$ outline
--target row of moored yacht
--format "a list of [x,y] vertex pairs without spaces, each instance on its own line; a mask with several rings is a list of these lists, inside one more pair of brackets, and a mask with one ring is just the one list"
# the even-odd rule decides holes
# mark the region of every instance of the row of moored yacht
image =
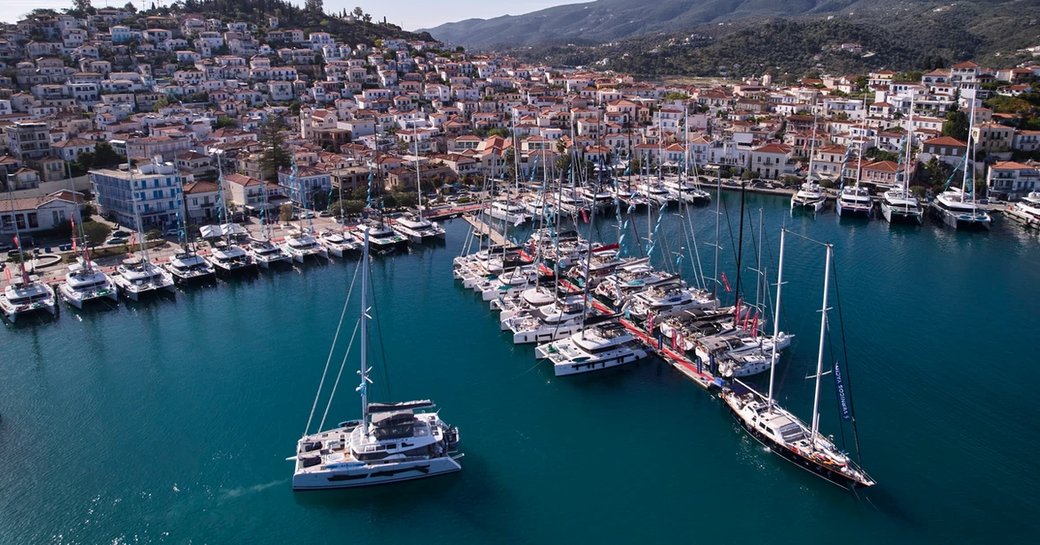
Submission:
[[646,257],[628,258],[619,256],[617,245],[594,245],[570,231],[553,236],[541,229],[523,246],[496,246],[454,259],[454,276],[463,286],[478,292],[499,315],[501,330],[509,332],[515,344],[536,344],[535,356],[551,361],[556,375],[576,374],[628,364],[649,356],[646,339],[658,339],[714,375],[726,378],[747,376],[767,371],[774,354],[790,345],[790,336],[780,332],[775,342],[778,351],[773,352],[774,338],[761,334],[757,308],[721,307],[717,298],[705,290],[690,286],[678,275],[653,268]]

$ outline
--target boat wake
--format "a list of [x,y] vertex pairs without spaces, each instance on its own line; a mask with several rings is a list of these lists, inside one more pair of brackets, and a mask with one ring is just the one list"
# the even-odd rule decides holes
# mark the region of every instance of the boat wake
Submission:
[[287,482],[289,479],[282,479],[265,483],[244,487],[239,487],[222,491],[221,499],[224,500],[242,497],[251,494],[258,493],[270,488],[281,485]]

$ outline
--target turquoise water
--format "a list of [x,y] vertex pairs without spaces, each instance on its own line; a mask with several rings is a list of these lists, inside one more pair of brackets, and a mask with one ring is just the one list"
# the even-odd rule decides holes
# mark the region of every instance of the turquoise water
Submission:
[[[174,299],[79,314],[65,309],[57,322],[0,330],[0,543],[431,543],[660,542],[666,539],[785,543],[833,541],[867,543],[1034,541],[1040,531],[1038,407],[1033,389],[1040,379],[1036,346],[1040,292],[1040,241],[1005,221],[989,233],[959,234],[933,226],[890,229],[883,221],[840,222],[831,212],[816,219],[789,216],[783,198],[748,195],[749,216],[765,209],[765,265],[775,274],[779,225],[786,221],[794,232],[833,243],[864,466],[880,484],[856,497],[786,463],[746,437],[718,401],[657,359],[598,375],[558,378],[534,360],[531,346],[513,346],[484,302],[452,281],[449,264],[462,245],[467,224],[450,222],[447,246],[374,261],[372,272],[379,328],[372,331],[375,367],[375,399],[434,398],[444,419],[462,430],[463,473],[374,489],[294,494],[289,482],[295,439],[302,434],[355,264],[337,262],[179,294]],[[810,411],[816,352],[823,254],[817,245],[790,237],[781,327],[798,335],[778,372],[779,399],[802,416]],[[332,422],[358,417],[352,359],[328,419]],[[725,194],[729,223],[723,225],[723,269],[734,284],[733,250],[739,195]],[[712,208],[699,208],[694,219],[706,270],[711,270]],[[824,387],[822,429],[840,438],[832,388]],[[661,226],[674,252],[683,244],[674,216]],[[750,226],[746,229],[745,264],[754,258]],[[832,339],[839,342],[837,312],[833,312]],[[610,226],[601,225],[597,238],[610,238]],[[755,281],[745,268],[745,290]]]

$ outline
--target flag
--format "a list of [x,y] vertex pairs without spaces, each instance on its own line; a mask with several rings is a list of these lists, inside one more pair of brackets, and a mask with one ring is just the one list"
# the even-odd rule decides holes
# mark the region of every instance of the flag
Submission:
[[582,208],[581,211],[581,215],[584,222],[585,223],[589,223],[589,220],[588,215],[586,209]]
[[7,283],[10,284],[12,280],[11,269],[10,267],[7,267],[4,269]]
[[72,235],[71,240],[72,251],[75,253],[77,250],[77,241],[76,232],[75,217],[70,218],[71,226],[71,231]]
[[677,349],[678,342],[680,335],[678,329],[673,329],[671,337],[671,345],[673,350]]
[[13,238],[13,241],[16,247],[21,248],[18,236],[16,234]]
[[722,272],[721,275],[721,280],[723,284],[724,288],[726,292],[732,292],[731,287],[728,281],[728,279],[724,272]]
[[735,304],[734,311],[734,325],[737,325],[739,322],[740,313],[741,309],[741,300],[738,298]]
[[751,317],[752,311],[753,310],[749,307],[748,307],[744,315],[743,323],[742,326],[744,330],[748,330],[749,322]]
[[759,315],[757,311],[752,321],[751,329],[752,335],[753,333],[753,338],[757,338],[758,334]]

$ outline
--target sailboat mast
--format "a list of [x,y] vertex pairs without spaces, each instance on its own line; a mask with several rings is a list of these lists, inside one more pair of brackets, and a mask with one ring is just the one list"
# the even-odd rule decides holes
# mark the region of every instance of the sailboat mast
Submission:
[[773,343],[770,364],[770,370],[767,403],[767,407],[772,407],[774,387],[775,369],[777,350],[777,341],[779,333],[779,323],[782,286],[785,240],[785,236],[786,230],[782,228],[780,235],[780,242],[779,261],[777,283],[777,292],[776,305],[774,310],[773,329]]
[[[915,104],[915,97],[911,96],[911,109],[909,117],[909,123],[907,135],[906,160],[904,178],[904,191],[908,197],[909,195],[909,184],[910,166],[913,144],[913,135],[914,127],[913,123]],[[909,206],[908,202],[905,206]]]
[[[972,135],[975,117],[975,97],[973,93],[970,110],[969,127],[968,136],[966,144],[966,149],[962,182],[962,189],[961,198],[963,203],[964,194],[967,190],[968,181],[970,177],[974,186],[973,176],[969,175],[969,166],[972,171],[972,175],[974,174],[974,166],[971,160],[974,154],[972,150]],[[975,202],[974,187],[971,188],[972,200],[973,208]]]
[[131,192],[131,201],[135,219],[135,226],[139,239],[140,251],[145,262],[148,262],[147,249],[147,245],[144,237],[142,220],[137,205],[136,190],[132,163],[128,158],[128,169]]
[[362,410],[361,426],[363,435],[367,435],[369,414],[368,407],[367,385],[369,381],[367,361],[367,347],[368,341],[367,337],[369,269],[370,264],[369,257],[369,247],[370,229],[361,229],[364,233],[362,256],[361,258],[362,276],[360,330],[361,335],[360,342],[360,373],[361,380],[358,390],[361,398]]
[[15,231],[15,240],[19,257],[20,271],[23,283],[29,285],[29,276],[25,266],[25,261],[20,232],[17,219],[14,208],[13,195],[13,188],[9,180],[10,173],[4,168],[5,178],[5,183],[8,193],[8,199],[12,214],[13,223]]
[[827,325],[827,319],[829,283],[830,269],[832,257],[833,246],[829,244],[825,245],[826,251],[822,304],[817,364],[815,379],[815,390],[812,415],[812,443],[815,448],[819,425],[819,408],[820,388],[823,369],[824,344]]
[[419,150],[417,132],[417,128],[413,120],[413,133],[412,135],[415,142],[415,157],[416,179],[416,185],[418,200],[418,221],[422,221],[423,217],[422,192],[420,178],[420,171]]
[[[220,221],[225,224],[229,223],[227,216],[227,208],[223,191],[224,181],[222,166],[222,152],[218,151],[217,153],[218,175],[218,196],[220,207]],[[224,233],[224,241],[225,245],[230,245],[229,235],[230,231],[226,229],[224,225],[221,225],[221,231],[228,231]]]
[[721,203],[721,177],[717,177],[716,198],[716,209],[715,213],[716,217],[714,255],[714,282],[712,292],[712,298],[718,300],[719,270],[720,236],[720,229],[721,213],[720,209]]
[[808,170],[806,180],[811,183],[813,176],[813,166],[815,145],[817,130],[817,119],[816,106],[814,102],[813,106],[814,118],[810,147]]

